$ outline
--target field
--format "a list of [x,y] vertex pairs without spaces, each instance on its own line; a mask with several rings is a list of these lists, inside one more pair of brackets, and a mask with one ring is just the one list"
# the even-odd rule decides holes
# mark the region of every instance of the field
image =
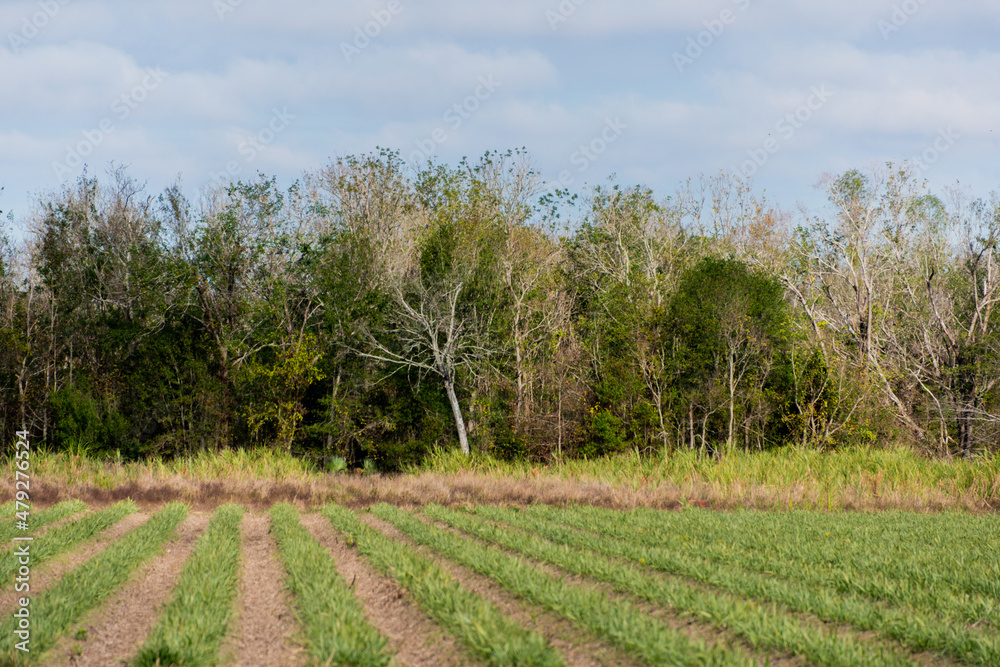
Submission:
[[[678,509],[620,509],[576,503],[323,503],[208,503],[66,500],[31,513],[30,654],[16,650],[17,564],[12,549],[0,553],[0,607],[6,627],[0,634],[0,664],[91,665],[551,665],[1000,665],[1000,518],[992,512],[830,512],[829,508],[719,511],[688,502]],[[4,504],[0,530],[7,543],[16,532],[11,504]]]

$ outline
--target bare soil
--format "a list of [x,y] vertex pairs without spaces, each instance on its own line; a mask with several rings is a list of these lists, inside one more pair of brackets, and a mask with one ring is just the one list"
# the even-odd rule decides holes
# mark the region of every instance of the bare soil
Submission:
[[340,574],[350,584],[364,605],[366,617],[378,631],[389,639],[390,646],[395,652],[395,664],[401,666],[421,667],[454,666],[481,664],[421,610],[406,591],[390,578],[380,575],[337,535],[326,518],[317,514],[302,515],[302,524],[332,554]]
[[[119,539],[128,532],[148,521],[149,515],[141,512],[133,512],[90,540],[79,545],[73,550],[55,557],[31,568],[30,595],[34,597],[41,593],[55,582],[64,574],[99,553],[111,543]],[[15,607],[18,598],[25,594],[15,592],[13,586],[5,586],[0,593],[0,614],[6,614]]]
[[223,664],[231,664],[240,667],[300,667],[307,658],[303,647],[294,641],[293,636],[297,629],[297,624],[289,605],[290,597],[283,584],[283,574],[276,545],[269,534],[270,519],[267,515],[246,513],[242,522],[243,567],[235,628],[222,647]]
[[131,659],[141,647],[153,626],[160,610],[165,604],[184,564],[190,556],[198,537],[207,527],[210,516],[204,513],[192,513],[178,526],[177,537],[165,544],[164,552],[138,571],[119,593],[83,620],[77,627],[85,630],[85,635],[78,638],[75,633],[68,634],[49,653],[51,659],[45,664],[60,667],[107,667],[124,663]]

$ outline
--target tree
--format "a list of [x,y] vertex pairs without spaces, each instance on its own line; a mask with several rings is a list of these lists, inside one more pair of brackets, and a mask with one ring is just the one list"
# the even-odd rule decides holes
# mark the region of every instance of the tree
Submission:
[[887,338],[894,336],[893,303],[905,292],[897,281],[900,275],[896,268],[907,258],[900,254],[909,238],[907,216],[921,195],[922,185],[914,180],[906,169],[888,165],[869,174],[852,169],[837,177],[825,176],[824,183],[835,212],[834,221],[829,224],[819,218],[799,229],[794,253],[797,257],[783,273],[782,282],[795,297],[808,319],[824,354],[827,368],[836,368],[839,360],[853,357],[852,367],[859,376],[858,386],[878,383],[883,393],[895,407],[896,416],[920,439],[925,433],[901,394],[898,377],[907,375],[899,356],[888,355]]
[[284,251],[281,244],[283,195],[276,189],[274,180],[262,178],[252,183],[237,183],[207,192],[200,218],[195,226],[178,189],[169,193],[177,246],[175,252],[182,260],[183,280],[191,300],[188,312],[202,327],[214,345],[216,371],[222,387],[222,439],[229,440],[234,396],[234,374],[251,356],[267,345],[259,335],[267,314],[261,306],[265,281],[273,278],[275,265]]
[[907,213],[909,232],[895,243],[897,280],[902,289],[895,307],[897,324],[886,340],[887,347],[933,406],[928,412],[937,416],[937,447],[948,452],[954,441],[961,455],[968,456],[980,445],[993,439],[998,418],[996,407],[990,405],[991,393],[1000,381],[1000,340],[996,332],[994,310],[1000,298],[1000,271],[996,249],[1000,238],[1000,199],[967,201],[959,191],[953,193],[951,210],[935,197],[918,199]]
[[[706,258],[684,274],[668,309],[668,328],[678,380],[688,393],[692,420],[696,404],[701,403],[703,442],[708,417],[719,408],[712,396],[720,387],[726,397],[727,424],[724,432],[727,451],[734,448],[737,413],[742,410],[745,442],[749,443],[752,418],[749,407],[769,378],[778,356],[783,354],[787,339],[788,317],[782,288],[774,278],[751,271],[739,261]],[[758,425],[756,437],[762,442],[763,425]]]
[[421,231],[418,240],[406,247],[397,247],[394,257],[381,257],[379,267],[386,274],[387,300],[379,325],[362,329],[370,349],[364,355],[396,367],[435,375],[442,381],[452,413],[460,448],[464,454],[471,454],[465,420],[457,392],[460,371],[478,375],[484,370],[495,350],[489,343],[490,323],[493,313],[489,306],[489,276],[484,274],[480,256],[489,246],[490,231],[483,216],[481,187],[467,169],[462,166],[453,172],[443,167],[431,168],[418,174],[417,195],[421,208],[412,213],[421,221],[412,227]]
[[380,328],[379,320],[391,285],[391,267],[400,256],[406,254],[415,237],[415,198],[411,181],[403,173],[404,164],[396,153],[382,149],[377,155],[341,157],[318,174],[306,179],[306,188],[316,215],[316,226],[302,262],[315,287],[320,305],[319,343],[323,352],[321,363],[330,385],[321,400],[326,419],[313,430],[321,434],[326,455],[339,454],[350,460],[374,437],[387,437],[394,429],[395,421],[368,395],[378,372],[375,361],[356,353],[369,343],[362,332]]

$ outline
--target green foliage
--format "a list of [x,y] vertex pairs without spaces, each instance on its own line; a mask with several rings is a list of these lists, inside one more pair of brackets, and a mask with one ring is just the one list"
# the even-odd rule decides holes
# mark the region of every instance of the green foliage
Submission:
[[337,456],[333,456],[327,461],[326,468],[329,472],[336,473],[342,473],[347,471],[347,461],[343,457]]
[[669,303],[664,344],[670,346],[676,380],[683,396],[676,419],[682,423],[685,411],[693,412],[696,419],[710,423],[714,442],[730,439],[737,435],[728,429],[724,415],[728,415],[730,427],[739,419],[748,434],[752,425],[758,443],[766,442],[780,426],[779,407],[774,401],[774,389],[785,390],[781,383],[787,362],[790,321],[782,287],[775,278],[753,272],[740,261],[705,258],[685,273]]
[[341,158],[284,189],[264,174],[207,192],[199,207],[186,200],[178,183],[153,198],[121,168],[100,179],[88,174],[42,199],[37,223],[19,245],[4,225],[0,236],[0,438],[26,428],[40,447],[107,457],[181,456],[244,446],[278,448],[321,467],[337,455],[352,469],[368,458],[387,472],[419,464],[432,450],[461,443],[509,460],[692,449],[719,456],[792,444],[821,448],[902,441],[967,456],[995,449],[1000,439],[1000,346],[991,304],[1000,288],[1000,197],[945,204],[900,164],[869,175],[852,169],[824,182],[832,209],[788,231],[785,214],[744,183],[722,176],[683,185],[677,196],[659,197],[648,188],[610,182],[581,193],[544,193],[525,151],[490,152],[452,166],[432,161],[411,171],[396,151]]
[[309,386],[325,377],[323,372],[315,365],[319,356],[317,343],[314,336],[307,334],[302,339],[295,342],[287,349],[278,351],[274,360],[270,365],[250,364],[245,369],[249,382],[260,384],[263,388],[261,402],[251,401],[246,409],[248,422],[253,432],[257,432],[265,423],[274,422],[277,428],[277,441],[289,452],[296,436],[296,431],[305,414],[302,398]]
[[609,454],[619,453],[626,449],[628,443],[625,438],[623,428],[623,421],[607,409],[602,409],[599,403],[591,408],[590,417],[586,425],[588,431],[586,439],[578,446],[576,453],[586,459]]
[[172,665],[198,667],[216,664],[220,645],[231,624],[234,614],[233,603],[240,574],[241,550],[240,526],[243,510],[238,505],[228,504],[218,508],[204,533],[200,537],[192,555],[186,562],[167,605],[160,611],[156,624],[132,664],[143,667],[155,667]]
[[86,388],[70,385],[54,392],[50,399],[56,418],[56,445],[71,452],[81,454],[92,452],[96,454],[107,454],[114,451],[133,449],[134,443],[130,437],[128,420],[117,409],[115,397],[107,394],[95,396]]

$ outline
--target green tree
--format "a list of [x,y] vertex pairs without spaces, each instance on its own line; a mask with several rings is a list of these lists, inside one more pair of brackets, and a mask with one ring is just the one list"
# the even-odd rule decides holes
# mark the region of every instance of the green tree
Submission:
[[721,409],[715,394],[725,395],[725,410],[727,417],[723,431],[727,450],[736,446],[736,419],[741,412],[745,443],[749,443],[751,427],[756,426],[758,442],[763,431],[762,420],[774,417],[769,413],[754,424],[753,402],[761,400],[763,391],[781,359],[787,344],[789,320],[782,287],[773,277],[753,272],[742,262],[707,257],[684,274],[668,308],[668,331],[674,351],[678,381],[689,397],[690,412],[701,411],[703,430],[711,414]]

